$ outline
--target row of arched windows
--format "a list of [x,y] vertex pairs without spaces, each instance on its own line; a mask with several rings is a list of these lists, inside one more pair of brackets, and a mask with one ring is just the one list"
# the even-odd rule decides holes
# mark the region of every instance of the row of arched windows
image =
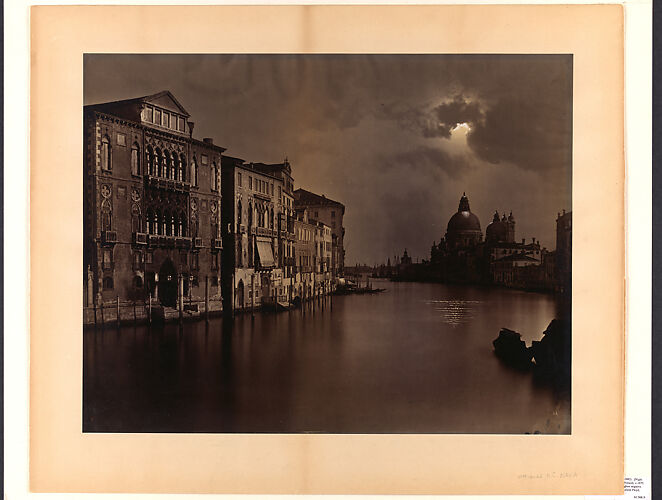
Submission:
[[[249,203],[248,212],[248,224],[251,228],[254,218],[257,222],[257,226],[260,227],[274,229],[275,225],[275,220],[274,209],[265,209],[257,206],[253,210],[253,206]],[[241,200],[238,200],[237,205],[237,223],[242,225],[242,215],[243,217]]]
[[[146,154],[147,173],[152,176],[184,182],[188,181],[186,167],[186,155],[159,149],[148,146]],[[112,149],[109,137],[104,135],[101,142],[101,169],[107,171],[112,170]],[[132,175],[138,176],[142,174],[140,148],[138,144],[134,143],[131,148],[130,162]],[[216,191],[220,190],[220,170],[214,161],[211,170],[211,189]],[[198,186],[198,169],[197,160],[193,157],[190,167],[190,183],[194,186]]]
[[184,154],[171,153],[167,150],[162,151],[158,148],[154,149],[150,146],[147,147],[147,164],[148,174],[154,176],[183,182],[186,181],[186,158]]
[[174,211],[166,210],[162,211],[159,209],[154,210],[150,209],[147,213],[146,219],[147,233],[155,235],[180,236],[187,236],[187,219],[184,211]]

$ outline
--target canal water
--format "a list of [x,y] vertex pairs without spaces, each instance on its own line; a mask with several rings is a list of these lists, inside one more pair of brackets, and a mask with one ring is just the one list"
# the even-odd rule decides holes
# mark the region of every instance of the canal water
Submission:
[[536,383],[531,374],[506,367],[493,353],[492,341],[503,326],[520,332],[527,343],[539,339],[547,325],[558,314],[553,296],[503,289],[416,283],[397,283],[375,280],[372,285],[388,289],[381,294],[340,296],[294,311],[237,316],[233,321],[218,319],[150,328],[143,326],[84,331],[83,431],[120,432],[216,432],[427,433],[570,433],[570,407],[568,396],[560,397],[549,387]]

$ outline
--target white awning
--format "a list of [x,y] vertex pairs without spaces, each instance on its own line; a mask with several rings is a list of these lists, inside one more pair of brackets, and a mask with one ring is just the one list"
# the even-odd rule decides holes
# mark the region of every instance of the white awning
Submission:
[[262,267],[274,267],[275,265],[273,253],[271,243],[267,241],[263,241],[257,240],[256,242],[260,265]]

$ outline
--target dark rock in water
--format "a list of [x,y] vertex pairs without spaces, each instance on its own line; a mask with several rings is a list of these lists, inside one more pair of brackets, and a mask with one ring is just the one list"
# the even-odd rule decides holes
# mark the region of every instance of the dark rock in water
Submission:
[[493,341],[494,350],[498,357],[511,366],[522,369],[528,369],[531,365],[532,354],[529,348],[527,348],[526,343],[521,339],[521,335],[517,332],[502,327],[498,338]]
[[540,341],[533,341],[531,349],[535,365],[535,376],[542,381],[551,382],[559,389],[569,389],[570,383],[571,359],[571,325],[570,320],[563,320],[555,319],[550,322]]

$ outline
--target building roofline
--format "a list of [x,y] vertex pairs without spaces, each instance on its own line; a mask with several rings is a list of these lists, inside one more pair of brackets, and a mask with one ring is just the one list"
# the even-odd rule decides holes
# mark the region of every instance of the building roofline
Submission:
[[180,109],[183,115],[184,115],[188,118],[191,116],[185,108],[175,97],[169,90],[164,90],[154,94],[137,97],[133,98],[102,102],[98,103],[90,104],[83,106],[86,108],[91,107],[108,105],[125,103],[138,102],[144,102],[150,99],[154,99],[166,95],[170,97]]
[[[324,195],[320,195],[304,189],[302,188],[297,188],[294,192],[296,202],[302,205],[316,206],[317,205],[321,206],[328,205],[335,205],[340,207],[344,210],[345,206],[341,203],[335,200],[328,198]],[[301,200],[296,198],[297,193],[304,193],[305,195],[313,197],[320,201],[317,202]]]

